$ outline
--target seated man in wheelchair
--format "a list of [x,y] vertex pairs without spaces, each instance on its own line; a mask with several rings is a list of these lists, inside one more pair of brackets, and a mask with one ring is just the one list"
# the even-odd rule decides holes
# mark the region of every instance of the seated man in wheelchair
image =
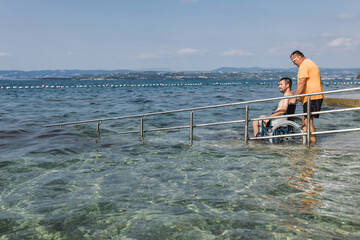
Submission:
[[[293,114],[295,113],[296,105],[289,105],[289,99],[282,99],[278,104],[277,108],[273,114],[269,115],[262,115],[260,116],[261,118],[266,117],[278,116],[286,114]],[[264,128],[268,129],[275,125],[277,121],[278,122],[282,120],[278,119],[272,120],[271,119],[267,119],[265,120],[259,120],[253,121],[253,127],[254,137],[259,137],[263,135],[264,133]],[[279,82],[279,89],[284,95],[285,96],[290,96],[294,94],[291,90],[292,84],[292,80],[289,78],[282,78]]]

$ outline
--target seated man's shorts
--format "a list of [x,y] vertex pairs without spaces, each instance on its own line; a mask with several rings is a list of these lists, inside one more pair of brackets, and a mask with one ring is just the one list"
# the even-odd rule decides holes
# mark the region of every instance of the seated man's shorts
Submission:
[[[311,104],[310,102],[311,108],[311,112],[317,112],[321,110],[321,106],[323,101],[323,99],[318,99],[316,100],[311,100]],[[303,113],[307,113],[307,104],[306,102],[303,106]],[[319,118],[319,114],[314,114],[316,115],[311,115],[311,119],[312,117]]]
[[266,128],[269,128],[271,125],[271,121],[269,121],[268,123],[267,121]]
[[282,122],[284,120],[282,119],[272,119],[266,124],[266,128],[269,128],[275,126],[277,124]]

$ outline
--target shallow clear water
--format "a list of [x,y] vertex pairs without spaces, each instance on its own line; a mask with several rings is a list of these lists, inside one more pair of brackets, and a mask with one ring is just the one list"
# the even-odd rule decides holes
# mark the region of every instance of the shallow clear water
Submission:
[[[95,123],[77,126],[43,128],[45,124],[83,120],[219,104],[281,96],[275,83],[245,82],[238,81],[236,85],[162,86],[140,87],[102,87],[46,89],[13,89],[1,90],[0,127],[0,239],[252,239],[356,239],[360,237],[360,183],[359,132],[319,136],[318,144],[310,148],[299,145],[273,145],[260,142],[251,142],[245,146],[243,124],[237,124],[195,129],[194,145],[189,146],[188,131],[147,133],[143,145],[138,134],[122,135],[117,133],[127,130],[139,130],[140,119],[102,122],[100,137],[95,130]],[[360,116],[357,112],[322,115],[315,123],[318,130],[360,127]],[[195,124],[201,123],[244,119],[244,105],[229,108],[195,112]],[[189,113],[180,113],[167,116],[154,116],[145,118],[145,129],[189,124]],[[250,117],[271,113],[277,103],[251,104]],[[45,84],[68,86],[91,84],[95,82],[50,81]],[[7,85],[43,85],[41,81],[11,81]],[[326,90],[345,88],[341,85],[326,85]],[[149,82],[134,81],[127,84],[144,84]],[[124,84],[115,81],[108,84]],[[326,105],[322,109],[333,109]]]

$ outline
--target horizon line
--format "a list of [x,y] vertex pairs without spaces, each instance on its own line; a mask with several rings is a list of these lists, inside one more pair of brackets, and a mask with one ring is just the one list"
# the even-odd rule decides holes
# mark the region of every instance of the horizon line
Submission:
[[[160,68],[155,68],[133,69],[129,69],[125,68],[121,69],[76,69],[78,68],[70,69],[35,69],[31,70],[9,69],[0,69],[0,71],[18,71],[25,72],[46,71],[123,71],[144,72],[149,72],[153,71],[162,72],[206,72],[217,71],[220,69],[249,69],[270,70],[279,70],[298,69],[295,67],[242,67],[221,67],[210,70],[176,70],[165,68]],[[359,69],[360,71],[360,67],[337,68],[330,67],[318,67],[321,69],[338,69],[340,70]]]

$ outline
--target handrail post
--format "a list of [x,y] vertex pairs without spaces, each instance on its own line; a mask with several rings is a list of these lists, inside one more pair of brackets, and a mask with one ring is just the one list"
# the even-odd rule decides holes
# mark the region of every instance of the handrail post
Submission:
[[310,147],[310,139],[311,135],[310,126],[311,110],[311,97],[308,97],[307,104],[306,102],[307,106],[307,146]]
[[247,104],[245,110],[245,142],[247,145],[249,136],[248,131],[249,115],[249,108],[250,104]]
[[100,126],[102,122],[101,121],[97,123],[96,130],[97,134],[100,134]]
[[141,117],[140,120],[140,132],[142,144],[144,141],[144,117]]
[[194,118],[194,113],[192,110],[190,113],[190,130],[189,128],[190,132],[190,145],[194,144],[193,143],[193,134],[194,124],[193,126]]

